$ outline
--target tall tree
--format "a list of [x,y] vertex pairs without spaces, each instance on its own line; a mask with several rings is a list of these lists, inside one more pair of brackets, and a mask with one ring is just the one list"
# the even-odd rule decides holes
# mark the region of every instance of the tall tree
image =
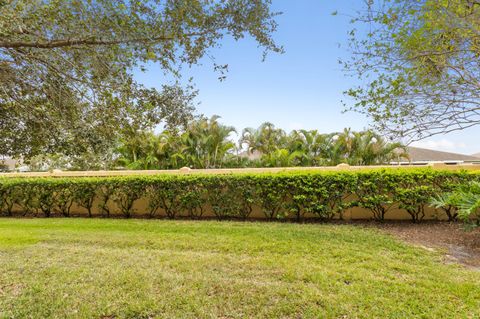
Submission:
[[184,134],[182,134],[182,140],[185,147],[184,153],[186,154],[187,161],[187,165],[196,168],[215,168],[222,167],[222,164],[228,154],[233,155],[233,151],[235,147],[233,141],[229,138],[231,133],[235,132],[235,128],[231,126],[227,126],[218,122],[219,116],[212,116],[210,119],[202,117],[192,122],[188,125]]
[[[95,0],[0,0],[0,154],[30,156],[40,153],[51,152],[75,153],[95,151],[107,144],[123,129],[122,125],[135,119],[150,127],[163,120],[169,122],[186,118],[191,111],[191,93],[175,86],[165,88],[160,92],[143,87],[134,81],[133,72],[137,69],[143,70],[151,63],[156,63],[166,72],[177,75],[181,66],[195,64],[213,47],[219,46],[226,35],[238,40],[249,35],[266,51],[281,52],[270,36],[276,29],[275,14],[270,8],[270,0]],[[214,64],[216,69],[223,70],[223,66]]]
[[432,135],[466,128],[480,123],[480,1],[470,0],[365,0],[365,10],[359,12],[352,22],[356,24],[350,34],[351,59],[344,62],[346,72],[359,78],[360,85],[352,88],[345,93],[356,101],[352,109],[369,115],[373,120],[377,129],[396,137],[403,137],[409,140],[421,139]]
[[403,158],[408,160],[408,155],[405,147],[399,143],[389,143],[380,135],[371,131],[365,131],[361,132],[353,132],[352,134],[350,147],[345,156],[349,165],[366,165],[385,164],[394,161],[398,161]]
[[328,134],[321,134],[316,130],[303,130],[293,130],[290,134],[288,138],[289,142],[287,143],[289,144],[288,148],[291,154],[296,152],[303,154],[300,158],[301,166],[316,166],[325,165],[325,150],[329,147]]
[[247,151],[250,153],[257,151],[263,154],[268,154],[273,152],[279,148],[285,148],[287,140],[286,132],[279,128],[276,128],[275,125],[269,122],[265,122],[260,125],[257,129],[253,128],[246,128],[242,131],[242,135],[239,142],[240,146],[247,145]]
[[199,169],[204,168],[221,168],[229,158],[234,156],[235,143],[230,139],[230,134],[236,131],[233,127],[220,124],[216,115],[210,118],[200,117],[188,123],[185,130],[179,132],[170,130],[166,130],[157,135],[150,131],[137,131],[122,140],[117,150],[120,156],[117,161],[121,166],[133,169],[175,169],[185,166]]

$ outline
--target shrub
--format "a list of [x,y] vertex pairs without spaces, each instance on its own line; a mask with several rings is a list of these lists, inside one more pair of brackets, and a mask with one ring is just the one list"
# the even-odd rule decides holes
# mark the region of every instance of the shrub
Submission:
[[433,206],[442,208],[446,213],[451,221],[452,220],[458,217],[465,221],[467,223],[477,227],[480,226],[480,182],[474,181],[459,185],[454,191],[442,194],[432,198],[431,203]]
[[446,193],[441,193],[433,196],[430,200],[430,205],[435,208],[443,211],[447,215],[448,221],[456,221],[458,217],[458,212],[461,201],[463,196],[457,192],[448,192]]
[[17,203],[18,197],[18,188],[14,185],[10,185],[10,184],[9,180],[6,180],[1,183],[0,184],[0,212],[8,216],[12,216],[13,214],[13,208],[16,203]]
[[33,189],[34,197],[33,206],[37,211],[39,210],[43,213],[45,217],[50,217],[55,206],[57,202],[56,193],[56,187],[58,186],[55,181],[51,182],[44,180],[39,180],[34,184]]
[[351,206],[353,204],[346,199],[350,197],[354,189],[357,189],[357,180],[358,182],[357,174],[343,173],[340,172],[328,175],[319,180],[317,178],[317,184],[315,187],[316,191],[316,195],[310,205],[321,205],[313,211],[320,217],[329,220],[338,215],[340,219],[343,219],[343,211]]
[[[99,183],[96,188],[99,200],[99,202],[98,207],[103,218],[104,217],[110,217],[110,210],[109,203],[114,193],[114,185],[115,184],[104,181],[103,183]],[[89,218],[93,215],[89,214]]]
[[[82,179],[75,182],[74,201],[81,207],[87,209],[88,215],[90,217],[92,217],[92,209],[95,198],[97,194],[97,190],[98,186],[97,180],[86,180]],[[105,205],[108,201],[108,197],[105,203]],[[103,207],[102,212],[106,209]]]
[[397,190],[397,199],[399,202],[399,207],[406,210],[409,215],[414,223],[421,221],[425,216],[425,209],[431,196],[433,192],[432,188],[428,186],[416,186],[407,189],[405,188],[401,188]]
[[286,187],[289,197],[287,206],[289,210],[295,217],[298,222],[304,218],[305,214],[312,214],[322,219],[327,220],[333,219],[337,215],[341,217],[343,211],[348,204],[346,200],[351,191],[351,183],[354,179],[354,175],[339,173],[333,174],[318,174],[294,175],[287,179],[287,183]]
[[476,179],[477,175],[469,175],[465,172],[460,172],[456,174],[445,174],[437,173],[437,177],[434,181],[434,186],[439,192],[433,195],[429,204],[433,207],[444,212],[448,219],[448,221],[453,221],[457,220],[459,207],[461,200],[463,196],[458,192],[458,188],[464,185],[468,185],[470,179]]
[[183,180],[179,179],[175,176],[164,176],[157,178],[148,180],[147,182],[145,195],[148,201],[149,217],[154,217],[159,209],[163,209],[167,218],[174,219],[180,212],[182,208],[181,194],[183,187]]
[[274,175],[265,174],[265,175],[256,175],[256,190],[257,200],[260,205],[265,216],[268,220],[281,219],[287,217],[288,213],[286,208],[288,195],[286,181],[287,177],[283,175],[274,176]]
[[[450,220],[469,213],[470,218],[475,218],[477,210],[467,208],[467,201],[459,202],[459,189],[467,193],[469,206],[478,194],[466,191],[471,186],[470,182],[478,180],[480,174],[474,173],[415,169],[401,170],[386,169],[354,172],[316,172],[312,171],[273,173],[213,175],[158,175],[154,176],[51,178],[0,178],[0,206],[3,214],[12,215],[15,207],[21,207],[23,215],[41,213],[48,218],[54,211],[68,217],[74,204],[87,210],[89,216],[93,216],[94,202],[98,201],[98,213],[107,218],[115,211],[127,218],[139,214],[155,217],[162,208],[168,218],[174,219],[182,213],[191,218],[200,218],[209,207],[218,219],[234,218],[247,219],[257,206],[268,220],[294,218],[299,221],[308,216],[329,220],[335,217],[342,218],[344,209],[353,206],[363,207],[370,210],[374,219],[383,220],[392,208],[397,206],[406,211],[414,222],[419,222],[424,218],[427,205],[433,205],[432,196],[438,197],[436,208],[443,210]],[[147,210],[136,212],[133,208],[136,201],[143,197],[148,200]]]
[[352,202],[352,206],[361,207],[371,211],[374,219],[378,221],[384,221],[386,214],[394,207],[395,203],[393,196],[396,187],[399,182],[398,176],[403,176],[398,174],[386,174],[381,171],[380,172],[360,173],[357,176],[356,186],[353,192],[357,199]]
[[150,185],[146,185],[145,192],[145,197],[147,198],[148,202],[148,209],[149,207],[148,215],[151,219],[152,218],[156,215],[159,208],[161,208],[161,197],[159,196],[159,192],[161,188],[157,187],[160,185],[156,184],[148,184]]
[[239,209],[236,213],[236,217],[244,220],[248,218],[251,214],[253,212],[253,208],[255,204],[256,198],[256,189],[255,182],[254,178],[250,175],[242,175],[235,179],[235,181],[232,180],[230,189],[236,194],[236,199],[238,202]]
[[125,218],[130,218],[133,212],[133,205],[135,201],[141,198],[145,191],[144,182],[143,178],[122,178],[109,181],[113,184],[113,192],[111,196],[112,200],[116,203]]
[[75,185],[72,180],[67,180],[57,184],[54,191],[55,195],[54,201],[57,209],[59,213],[65,217],[69,217],[70,215],[71,208],[74,202],[76,190],[75,189]]
[[472,226],[480,227],[480,182],[471,182],[466,185],[462,185],[457,191],[460,197],[458,206],[459,210],[458,211],[459,217],[467,223],[474,225]]
[[183,187],[183,183],[175,178],[170,178],[162,180],[162,184],[158,189],[158,194],[160,201],[160,207],[164,210],[167,217],[173,219],[179,214],[182,208],[182,204],[181,193]]
[[231,178],[224,176],[214,176],[208,178],[206,186],[207,190],[207,198],[210,205],[215,216],[219,219],[231,218],[239,216],[243,208],[240,199],[239,193],[237,193],[238,186],[235,184]]
[[23,216],[32,214],[32,215],[36,216],[38,212],[38,197],[35,191],[36,184],[27,181],[26,179],[25,182],[12,183],[10,187],[14,187],[17,189],[16,198],[17,202],[23,211]]
[[202,217],[204,212],[204,206],[207,202],[206,178],[198,176],[193,176],[186,179],[183,179],[181,183],[182,186],[180,190],[180,206],[183,211],[191,218],[196,219]]

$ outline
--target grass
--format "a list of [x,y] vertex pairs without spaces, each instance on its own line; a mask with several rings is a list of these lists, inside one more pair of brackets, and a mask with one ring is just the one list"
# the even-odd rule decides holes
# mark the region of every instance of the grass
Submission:
[[457,266],[442,264],[442,255],[410,246],[375,230],[345,225],[310,225],[266,223],[205,222],[137,220],[60,219],[0,219],[0,318],[268,318],[480,318],[480,273]]

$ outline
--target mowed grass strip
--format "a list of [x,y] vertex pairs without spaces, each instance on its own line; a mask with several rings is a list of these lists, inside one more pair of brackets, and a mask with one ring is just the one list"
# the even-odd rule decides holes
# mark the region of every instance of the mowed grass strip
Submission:
[[184,221],[71,219],[0,219],[0,318],[288,318],[480,318],[480,272],[465,269],[460,266],[442,264],[442,255],[408,245],[378,231],[357,226],[339,225]]

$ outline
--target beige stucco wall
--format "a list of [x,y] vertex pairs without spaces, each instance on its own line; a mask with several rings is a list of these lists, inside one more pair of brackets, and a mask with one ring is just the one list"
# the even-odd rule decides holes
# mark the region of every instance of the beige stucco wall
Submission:
[[[345,210],[343,214],[343,219],[348,220],[372,219],[372,213],[368,210],[356,207]],[[145,217],[148,213],[148,206],[146,198],[141,198],[134,203],[134,212],[132,217]],[[409,220],[410,216],[405,211],[395,207],[386,214],[385,218],[388,220]],[[427,206],[425,220],[443,220],[447,217],[441,212]],[[71,210],[71,216],[87,216],[87,210],[74,204]],[[250,218],[260,219],[264,219],[265,217],[260,207],[255,206]],[[120,210],[112,202],[109,205],[112,217],[122,217]],[[210,207],[207,204],[204,208],[204,213],[203,217],[215,217]],[[98,207],[98,201],[95,201],[92,211],[95,216],[99,217],[100,213]],[[165,217],[165,214],[163,210],[159,209],[155,217]],[[18,214],[22,213],[21,207],[16,206],[13,211]],[[179,217],[188,217],[185,213],[177,216]],[[314,215],[306,215],[304,218],[315,217]],[[39,213],[38,217],[42,217],[42,213]],[[290,216],[290,218],[294,218],[294,216]]]
[[341,164],[337,166],[313,167],[288,167],[266,168],[249,168],[215,169],[194,169],[184,168],[177,170],[127,170],[105,171],[62,171],[56,170],[49,172],[22,172],[0,173],[0,176],[9,177],[82,177],[95,176],[99,177],[104,176],[124,176],[147,175],[170,174],[224,174],[247,173],[270,173],[294,171],[352,171],[378,169],[385,168],[406,170],[420,168],[428,168],[444,170],[480,170],[480,164],[472,164],[468,163],[462,164],[447,165],[443,163],[431,163],[423,165],[407,165],[357,166],[350,166],[345,164]]

